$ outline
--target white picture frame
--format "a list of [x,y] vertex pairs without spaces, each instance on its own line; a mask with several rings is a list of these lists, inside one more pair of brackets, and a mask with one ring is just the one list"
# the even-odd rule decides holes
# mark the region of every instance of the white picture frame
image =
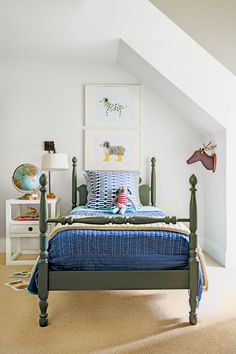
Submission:
[[88,128],[121,129],[136,129],[140,128],[140,118],[141,114],[140,105],[140,100],[141,92],[140,85],[85,85],[85,127]]
[[140,130],[121,130],[87,129],[85,131],[85,170],[140,170]]

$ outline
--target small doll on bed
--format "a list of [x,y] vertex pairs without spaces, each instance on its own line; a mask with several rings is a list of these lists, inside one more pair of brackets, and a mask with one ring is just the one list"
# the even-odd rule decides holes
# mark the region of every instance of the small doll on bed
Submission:
[[131,195],[131,191],[125,186],[121,186],[116,192],[116,196],[114,199],[112,204],[114,205],[113,209],[113,213],[115,214],[119,213],[122,215],[124,215],[126,211],[128,203],[129,202],[132,204],[135,209],[136,209],[136,207],[132,199]]

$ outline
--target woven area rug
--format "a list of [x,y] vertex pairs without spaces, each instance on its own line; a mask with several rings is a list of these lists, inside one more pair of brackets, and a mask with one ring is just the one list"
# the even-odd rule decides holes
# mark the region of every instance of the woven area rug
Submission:
[[[102,354],[123,353],[162,353],[227,354],[236,353],[236,271],[224,269],[208,257],[206,258],[209,281],[209,292],[204,293],[198,313],[199,323],[195,326],[189,326],[188,321],[188,291],[119,291],[51,292],[49,299],[49,326],[45,328],[38,327],[38,298],[23,292],[17,292],[2,285],[9,280],[8,276],[20,267],[3,265],[3,258],[0,267],[0,353],[29,354],[46,353],[79,353],[83,354],[90,353]],[[24,267],[25,270],[32,267]]]

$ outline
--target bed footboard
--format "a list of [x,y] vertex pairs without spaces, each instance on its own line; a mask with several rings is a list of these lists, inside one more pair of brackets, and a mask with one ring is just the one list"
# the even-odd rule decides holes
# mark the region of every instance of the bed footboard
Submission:
[[[57,219],[48,219],[47,213],[46,186],[47,181],[44,173],[40,178],[41,189],[40,214],[40,255],[38,267],[38,291],[40,314],[39,323],[42,328],[48,325],[48,316],[47,312],[48,304],[48,295],[49,289],[56,290],[83,290],[88,289],[92,290],[105,289],[127,289],[131,288],[140,289],[150,288],[159,289],[177,289],[184,288],[190,290],[189,305],[190,303],[189,323],[195,325],[197,322],[197,316],[196,312],[197,304],[199,273],[199,266],[197,248],[197,218],[196,189],[197,179],[194,174],[189,178],[191,195],[189,213],[189,218],[164,217],[166,218],[117,216],[99,217],[84,217],[80,218],[64,217]],[[133,271],[113,272],[100,272],[99,275],[94,272],[49,272],[48,265],[48,241],[47,224],[49,222],[65,224],[81,223],[94,224],[138,224],[163,222],[167,224],[181,222],[190,222],[189,249],[189,269],[182,271],[155,271],[137,272]],[[152,204],[155,204],[155,198],[153,194],[152,199]],[[99,285],[94,279],[100,279]],[[154,180],[155,175],[151,176]]]

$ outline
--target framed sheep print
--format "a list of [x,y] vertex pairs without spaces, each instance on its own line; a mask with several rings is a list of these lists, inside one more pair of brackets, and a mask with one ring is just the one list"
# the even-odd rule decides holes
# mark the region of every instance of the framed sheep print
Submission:
[[85,85],[85,122],[86,128],[102,128],[106,129],[112,128],[119,129],[126,128],[138,129],[140,126],[140,85]]
[[92,170],[140,170],[140,135],[139,130],[108,130],[86,129],[85,132],[85,169]]

